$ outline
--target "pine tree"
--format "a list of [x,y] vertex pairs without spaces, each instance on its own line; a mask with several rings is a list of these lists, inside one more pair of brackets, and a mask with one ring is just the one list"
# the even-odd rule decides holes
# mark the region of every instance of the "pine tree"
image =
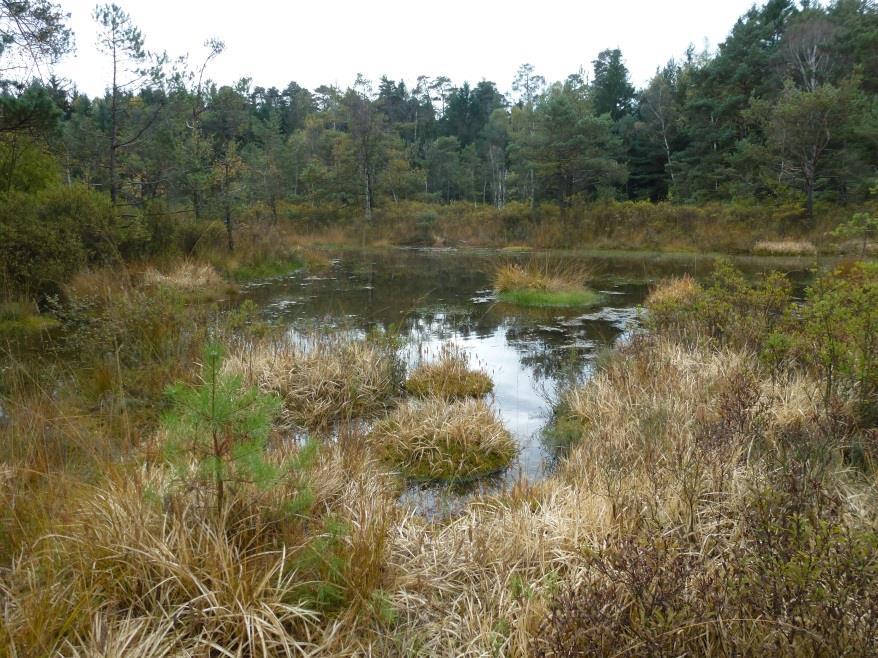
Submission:
[[214,489],[217,517],[221,518],[226,500],[227,483],[247,482],[262,486],[270,485],[277,478],[277,469],[265,460],[265,448],[272,422],[281,407],[278,396],[264,393],[254,387],[243,386],[240,376],[224,374],[222,370],[223,349],[213,342],[204,348],[201,380],[197,385],[176,384],[168,390],[173,409],[163,418],[163,426],[169,437],[166,446],[166,454],[169,460],[177,466],[181,474],[188,474],[193,460],[196,466],[196,482],[211,485]]

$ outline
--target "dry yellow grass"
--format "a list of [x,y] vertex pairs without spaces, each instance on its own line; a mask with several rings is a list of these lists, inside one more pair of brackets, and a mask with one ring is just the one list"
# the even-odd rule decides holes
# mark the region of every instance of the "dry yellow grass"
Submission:
[[380,457],[410,477],[429,480],[458,480],[491,473],[506,467],[515,456],[516,446],[512,438],[490,407],[483,400],[469,399],[450,401],[438,398],[422,400],[410,400],[396,408],[385,418],[376,423],[369,435],[368,440]]
[[[558,475],[568,483],[585,482],[611,502],[618,521],[624,525],[636,522],[632,515],[646,514],[668,527],[684,527],[694,531],[704,516],[716,511],[706,501],[734,498],[746,481],[760,477],[765,463],[757,454],[776,454],[784,449],[784,437],[793,436],[804,426],[822,427],[831,421],[821,403],[821,387],[816,381],[798,373],[776,382],[758,375],[756,355],[736,350],[685,347],[670,341],[659,341],[652,345],[636,348],[614,361],[588,384],[570,393],[566,402],[572,416],[582,424],[582,437]],[[833,414],[848,413],[838,408]]]
[[[325,637],[320,613],[309,604],[311,593],[325,577],[320,561],[314,562],[315,550],[332,564],[331,581],[342,593],[349,609],[369,619],[372,592],[381,587],[388,571],[382,547],[393,519],[392,488],[365,458],[352,459],[334,448],[322,450],[316,464],[293,486],[308,488],[312,505],[295,516],[283,511],[293,491],[285,485],[266,491],[240,484],[229,500],[220,523],[207,511],[198,490],[178,488],[173,470],[158,465],[124,473],[84,498],[70,500],[66,518],[0,577],[0,594],[4,599],[0,639],[13,655],[149,656],[212,655],[220,647],[224,655],[310,655],[323,645],[333,645],[333,630]],[[336,542],[326,543],[324,518],[343,528]]]
[[[436,529],[412,519],[402,527],[392,555],[400,573],[394,598],[406,621],[397,632],[404,647],[418,647],[425,655],[532,655],[537,630],[558,582],[579,582],[589,571],[587,552],[601,547],[609,534],[630,532],[646,523],[665,529],[692,528],[693,544],[716,541],[720,530],[734,533],[735,507],[748,483],[764,478],[764,464],[751,449],[751,422],[764,422],[767,436],[781,436],[799,417],[823,423],[815,382],[800,376],[781,386],[756,379],[757,401],[743,407],[741,427],[725,431],[722,415],[734,414],[733,409],[718,410],[717,399],[731,406],[741,381],[749,381],[753,355],[731,351],[688,351],[673,344],[662,342],[631,350],[570,396],[568,403],[582,427],[582,437],[556,475],[539,484],[470,506],[458,518]],[[704,445],[709,437],[719,442]]]
[[101,268],[83,270],[76,274],[63,288],[66,294],[77,299],[98,299],[106,302],[115,296],[122,296],[132,287],[131,277],[127,269],[105,267]]
[[493,382],[485,372],[469,368],[466,353],[458,347],[447,344],[441,347],[435,361],[420,364],[411,374],[404,385],[410,393],[423,397],[434,396],[446,398],[482,397],[493,391]]
[[582,289],[591,277],[590,271],[580,266],[540,263],[535,261],[524,265],[517,263],[508,263],[499,267],[494,273],[494,287],[499,292],[508,292],[525,289],[549,292],[567,292]]
[[[582,434],[554,475],[539,483],[474,501],[455,517],[434,524],[415,514],[402,514],[392,499],[394,491],[356,434],[326,448],[306,476],[313,497],[307,524],[288,527],[286,515],[269,513],[290,496],[289,488],[260,493],[242,486],[230,508],[227,532],[219,533],[206,521],[197,493],[172,487],[172,473],[153,467],[127,473],[70,501],[64,517],[0,576],[4,604],[0,638],[23,655],[200,655],[219,648],[233,655],[346,655],[533,656],[549,606],[559,589],[595,576],[591,556],[629,536],[684,536],[690,551],[721,556],[725,543],[745,532],[746,491],[778,474],[777,454],[790,449],[803,450],[802,433],[832,425],[829,413],[844,420],[845,408],[824,410],[818,383],[799,373],[773,380],[760,375],[756,355],[740,350],[682,346],[669,340],[639,339],[612,358],[594,378],[569,394],[565,404]],[[306,545],[325,548],[347,594],[344,605],[330,615],[302,602],[300,588],[318,578],[301,556]],[[842,514],[869,516],[876,500],[870,483],[848,475],[847,466],[837,460],[827,462],[825,476],[843,499]],[[411,401],[398,416],[420,432],[425,425],[420,401]],[[335,519],[346,529],[334,545],[319,520]],[[773,633],[773,620],[765,618],[751,633]],[[642,645],[617,646],[621,655],[637,654]],[[733,632],[724,619],[715,625],[719,632]],[[721,559],[716,559],[710,573],[723,573]],[[713,620],[697,620],[698,628],[706,630]],[[447,419],[430,424],[441,429],[453,421]],[[484,405],[472,399],[459,405]]]
[[[213,641],[227,643],[229,649],[250,654],[261,651],[260,642],[281,652],[304,645],[315,614],[283,599],[283,592],[290,587],[287,551],[271,547],[270,526],[256,521],[246,526],[256,537],[239,536],[232,528],[228,533],[214,526],[197,495],[175,498],[155,500],[154,496],[169,491],[172,473],[154,469],[108,487],[79,506],[73,506],[70,525],[36,546],[29,559],[18,564],[11,575],[13,581],[29,585],[28,596],[14,595],[15,606],[5,614],[13,636],[30,641],[48,656],[71,646],[94,643],[94,626],[105,625],[109,637],[116,638],[131,622],[140,621],[150,628],[137,632],[138,643],[160,644],[184,641],[187,649],[205,652]],[[105,610],[126,610],[111,621],[105,620]],[[258,552],[248,548],[248,540],[257,539],[262,546]],[[199,630],[180,634],[179,623]],[[41,589],[38,584],[46,579],[58,586]]]
[[286,344],[260,343],[248,346],[231,355],[224,366],[227,371],[238,373],[264,390],[278,393],[282,397],[286,418],[295,424],[312,428],[324,428],[334,422],[350,420],[377,412],[385,408],[400,389],[399,367],[392,352],[367,341],[316,336],[307,348]]
[[762,241],[758,242],[754,245],[752,250],[754,254],[761,255],[784,256],[807,256],[816,255],[818,251],[814,244],[805,240],[779,240],[777,241]]
[[154,268],[147,268],[143,274],[143,281],[148,285],[163,286],[190,293],[219,288],[225,285],[224,280],[212,265],[188,260],[184,260],[168,271],[162,272]]
[[321,247],[325,245],[336,245],[359,244],[361,237],[357,232],[346,229],[336,225],[333,225],[320,230],[306,233],[300,232],[291,237],[291,243],[299,247],[307,248],[312,247]]
[[686,273],[681,276],[663,280],[652,287],[645,301],[646,307],[668,304],[683,304],[691,302],[698,296],[702,289],[699,283],[690,274]]
[[182,260],[163,272],[151,266],[141,272],[129,267],[108,267],[84,270],[78,273],[64,287],[65,292],[70,298],[95,300],[105,304],[127,298],[141,290],[147,291],[160,288],[172,290],[189,298],[209,299],[218,297],[232,290],[232,286],[226,282],[212,265],[190,260]]

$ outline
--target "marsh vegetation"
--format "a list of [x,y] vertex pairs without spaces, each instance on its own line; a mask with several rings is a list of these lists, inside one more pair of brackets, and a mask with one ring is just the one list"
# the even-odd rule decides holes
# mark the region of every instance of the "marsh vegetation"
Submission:
[[114,3],[95,8],[101,53],[114,75],[93,99],[45,72],[72,48],[66,12],[53,0],[0,0],[0,587],[0,655],[17,658],[121,656],[878,656],[878,282],[875,168],[878,13],[872,2],[771,0],[747,11],[715,53],[689,50],[635,90],[618,48],[596,54],[593,79],[578,72],[553,83],[523,63],[507,96],[489,79],[474,85],[421,75],[412,88],[384,76],[375,87],[360,75],[351,87],[271,88],[209,81],[209,68],[225,47],[212,38],[200,63],[149,52],[131,16]]
[[[242,290],[233,305],[189,288],[195,278],[209,290],[234,290],[210,270],[184,263],[155,275],[93,271],[71,282],[56,314],[59,328],[36,353],[20,342],[3,378],[3,468],[3,642],[22,655],[120,650],[135,655],[223,650],[249,653],[547,655],[665,652],[801,655],[874,652],[876,564],[874,488],[878,275],[870,262],[829,263],[816,275],[787,260],[787,275],[752,262],[699,264],[663,258],[582,261],[616,306],[556,315],[499,305],[488,294],[500,256],[427,252],[348,254],[318,276],[300,273]],[[542,446],[537,470],[529,463],[545,423],[563,424],[564,450]],[[645,302],[644,333],[624,330]],[[449,277],[441,298],[428,299],[436,274]],[[553,385],[555,409],[545,407],[539,384]],[[313,328],[332,308],[337,330]],[[437,496],[458,501],[448,508],[432,506]],[[99,346],[120,345],[108,356]]]
[[367,439],[374,447],[379,457],[387,461],[408,477],[425,480],[461,481],[501,471],[509,465],[516,453],[516,444],[488,404],[481,400],[465,400],[451,401],[435,397],[425,400],[415,400],[402,404],[372,428]]
[[509,263],[498,268],[494,277],[494,285],[500,300],[504,302],[529,307],[588,307],[600,304],[602,296],[586,287],[586,283],[590,277],[590,272],[575,266],[533,262],[525,264]]
[[471,368],[467,353],[458,346],[451,344],[443,344],[433,360],[421,363],[412,371],[405,383],[406,390],[412,394],[423,397],[456,398],[476,397],[481,398],[493,391],[494,384],[489,375],[482,370]]

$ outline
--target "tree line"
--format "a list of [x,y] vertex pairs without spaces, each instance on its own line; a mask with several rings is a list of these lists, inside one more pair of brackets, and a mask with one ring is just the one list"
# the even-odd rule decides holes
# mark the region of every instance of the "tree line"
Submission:
[[[35,63],[55,60],[70,48],[70,37],[61,8],[48,0],[1,0],[3,79],[0,97],[0,171],[5,192],[78,182],[108,195],[115,207],[139,209],[149,206],[225,220],[229,228],[240,207],[257,205],[277,221],[286,202],[339,206],[370,220],[373,208],[403,200],[491,205],[557,203],[563,212],[574,198],[695,202],[738,199],[796,201],[810,217],[816,200],[842,203],[862,201],[878,174],[878,7],[868,0],[834,0],[828,4],[772,0],[743,14],[714,54],[689,48],[681,58],[662,64],[643,89],[635,89],[619,49],[602,50],[594,60],[592,77],[579,70],[560,81],[548,81],[530,63],[519,66],[507,95],[492,81],[453,83],[447,76],[420,76],[412,87],[386,76],[375,82],[359,76],[347,89],[325,84],[311,91],[292,81],[283,88],[254,86],[249,78],[222,85],[210,79],[211,63],[223,53],[222,41],[210,40],[204,60],[194,62],[148,51],[144,36],[124,10],[115,4],[98,6],[93,14],[100,31],[98,46],[112,67],[105,94],[91,98],[55,77],[34,75]],[[24,50],[34,60],[17,66]]]

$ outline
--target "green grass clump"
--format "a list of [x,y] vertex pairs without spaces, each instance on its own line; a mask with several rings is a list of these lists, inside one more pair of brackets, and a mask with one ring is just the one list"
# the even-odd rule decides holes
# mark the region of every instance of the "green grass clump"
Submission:
[[499,299],[504,302],[521,306],[534,307],[582,307],[595,306],[603,300],[603,295],[586,288],[580,290],[562,291],[557,292],[524,288],[499,293]]
[[0,303],[0,337],[15,338],[23,338],[44,332],[57,326],[58,322],[53,318],[41,314],[34,304],[27,302],[9,301]]
[[521,306],[536,307],[583,307],[596,305],[602,301],[603,296],[584,285],[590,276],[589,272],[577,266],[560,264],[551,265],[532,262],[526,265],[508,263],[498,268],[494,276],[494,286],[501,301]]
[[437,361],[422,364],[415,369],[405,383],[406,390],[411,394],[422,397],[435,396],[445,398],[482,397],[493,391],[493,382],[485,372],[469,368],[466,356],[461,349],[447,344],[440,351]]
[[399,406],[387,417],[376,424],[369,436],[369,440],[383,460],[393,465],[408,477],[421,480],[446,481],[457,481],[489,474],[507,467],[517,453],[516,444],[493,411],[484,401],[475,399],[448,401],[437,397],[421,401],[412,400]]
[[296,257],[287,257],[285,258],[273,258],[235,266],[231,270],[231,276],[235,281],[242,282],[275,277],[284,275],[298,270],[303,266],[302,262]]

